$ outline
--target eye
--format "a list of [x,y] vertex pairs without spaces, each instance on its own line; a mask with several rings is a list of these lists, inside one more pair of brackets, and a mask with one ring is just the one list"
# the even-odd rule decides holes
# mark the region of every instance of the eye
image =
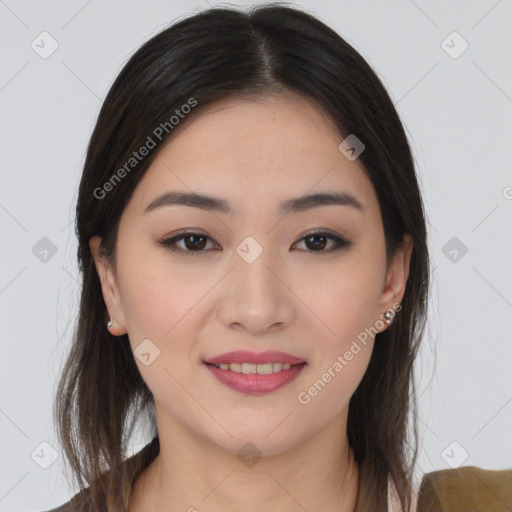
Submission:
[[[213,241],[211,238],[201,233],[193,232],[186,232],[165,240],[158,242],[172,252],[178,252],[189,253],[195,255],[201,253],[207,244],[207,241]],[[180,241],[184,243],[184,248],[177,245]]]
[[[165,240],[158,242],[171,252],[179,252],[197,255],[203,252],[209,241],[214,242],[214,240],[204,234],[196,232],[186,232]],[[307,234],[297,242],[294,245],[304,242],[308,248],[314,248],[306,252],[331,252],[338,249],[347,248],[351,246],[352,242],[347,241],[338,236],[321,230],[317,230]],[[332,242],[330,248],[324,249],[328,245],[328,241]],[[178,246],[182,241],[184,245]],[[218,244],[213,244],[218,248]]]
[[[297,242],[294,245],[304,241],[307,247],[312,247],[315,249],[307,252],[330,252],[338,249],[347,248],[352,245],[352,243],[336,235],[325,232],[320,230],[316,230],[307,234]],[[333,242],[328,250],[322,250],[328,245],[327,240]]]

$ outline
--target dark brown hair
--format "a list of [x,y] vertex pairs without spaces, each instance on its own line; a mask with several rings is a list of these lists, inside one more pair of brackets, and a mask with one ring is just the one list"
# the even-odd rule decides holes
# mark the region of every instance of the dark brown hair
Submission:
[[[414,466],[417,458],[417,417],[413,365],[425,324],[429,284],[429,261],[424,211],[413,160],[404,129],[391,100],[375,72],[351,45],[310,13],[277,2],[245,10],[241,8],[213,8],[182,19],[150,39],[130,58],[113,84],[103,104],[89,144],[79,190],[75,228],[78,239],[78,259],[82,282],[79,318],[57,392],[54,411],[59,436],[74,478],[82,491],[74,502],[77,510],[125,512],[132,482],[160,451],[153,411],[155,399],[138,372],[127,335],[113,337],[106,328],[106,308],[88,241],[94,235],[102,236],[102,253],[115,263],[116,236],[120,218],[129,198],[164,142],[174,135],[168,121],[174,113],[193,98],[197,103],[189,117],[200,115],[202,107],[222,98],[293,91],[317,104],[344,137],[354,133],[366,146],[359,159],[377,194],[384,227],[388,265],[407,232],[414,244],[402,307],[389,328],[378,334],[366,373],[350,400],[347,434],[360,470],[356,511],[386,511],[388,475],[393,478],[404,510],[408,510]],[[147,156],[132,167],[100,198],[98,192],[162,124],[168,128]],[[140,452],[127,459],[126,452],[134,426],[143,414],[151,420],[153,440]]]

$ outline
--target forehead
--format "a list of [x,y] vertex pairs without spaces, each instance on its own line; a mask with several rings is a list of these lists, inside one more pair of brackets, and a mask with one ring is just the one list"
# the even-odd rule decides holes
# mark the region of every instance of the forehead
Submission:
[[132,200],[140,213],[157,196],[169,190],[191,192],[225,198],[231,205],[235,214],[249,208],[277,208],[278,203],[290,198],[322,191],[346,192],[357,197],[364,207],[370,210],[375,207],[376,197],[371,183],[364,173],[362,165],[358,160],[350,161],[339,151],[338,146],[344,138],[329,117],[314,103],[295,94],[281,94],[264,97],[230,98],[206,106],[181,122],[157,156],[138,185]]

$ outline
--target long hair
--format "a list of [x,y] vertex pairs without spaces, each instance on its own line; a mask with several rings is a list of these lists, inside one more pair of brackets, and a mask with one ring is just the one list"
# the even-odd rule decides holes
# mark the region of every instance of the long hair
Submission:
[[[105,327],[106,311],[99,279],[88,243],[93,234],[102,236],[101,252],[115,264],[116,238],[120,217],[134,190],[163,144],[173,136],[171,118],[177,109],[190,104],[188,118],[201,114],[201,108],[219,99],[293,91],[313,101],[344,137],[353,134],[366,145],[359,159],[376,192],[382,216],[388,265],[407,232],[413,241],[410,271],[400,311],[389,328],[377,335],[367,371],[349,402],[347,435],[360,469],[356,511],[387,511],[387,478],[392,477],[403,509],[408,511],[417,452],[418,427],[413,365],[425,325],[429,284],[429,267],[425,215],[410,147],[394,105],[379,78],[360,54],[337,33],[306,11],[278,3],[250,8],[212,8],[184,18],[152,37],[128,60],[106,96],[89,143],[78,195],[75,230],[78,240],[78,262],[82,282],[78,321],[56,394],[54,412],[58,433],[68,464],[81,491],[74,501],[77,510],[125,512],[132,483],[159,453],[158,435],[143,450],[128,458],[126,452],[135,423],[143,415],[149,418],[155,435],[154,398],[137,369],[127,334],[114,338]],[[134,165],[132,153],[147,143],[150,136],[156,147]]]

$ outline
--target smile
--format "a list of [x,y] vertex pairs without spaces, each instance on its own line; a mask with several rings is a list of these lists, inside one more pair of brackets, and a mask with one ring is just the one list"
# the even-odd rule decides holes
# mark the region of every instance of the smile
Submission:
[[269,393],[277,390],[296,379],[306,365],[304,362],[296,364],[273,362],[260,364],[248,363],[236,363],[215,365],[211,363],[204,363],[208,369],[218,381],[229,388],[246,394],[257,395]]
[[229,370],[236,373],[265,375],[278,372],[282,370],[288,370],[291,368],[291,364],[287,363],[280,363],[275,363],[256,364],[250,363],[239,363],[223,364],[217,365],[220,369],[225,370]]

